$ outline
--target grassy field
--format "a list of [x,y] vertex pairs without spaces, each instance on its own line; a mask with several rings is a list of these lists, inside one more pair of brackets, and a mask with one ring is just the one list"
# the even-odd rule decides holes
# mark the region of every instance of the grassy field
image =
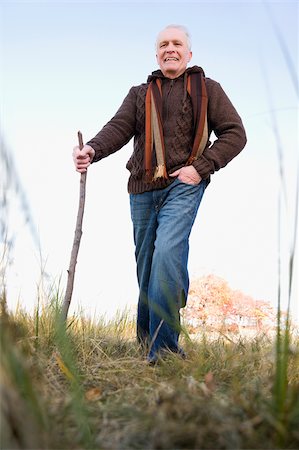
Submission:
[[277,397],[277,358],[275,342],[263,334],[247,340],[236,335],[232,336],[220,335],[213,339],[204,332],[193,341],[187,334],[182,336],[182,343],[187,352],[187,359],[183,360],[172,354],[155,367],[148,366],[141,348],[135,343],[135,327],[125,314],[110,322],[96,321],[80,317],[69,318],[67,330],[59,321],[57,301],[50,303],[31,316],[21,311],[9,314],[6,309],[5,299],[2,299],[1,324],[1,449],[40,449],[250,449],[299,448],[299,371],[298,338],[291,335],[288,349],[287,382],[284,386],[284,394]]

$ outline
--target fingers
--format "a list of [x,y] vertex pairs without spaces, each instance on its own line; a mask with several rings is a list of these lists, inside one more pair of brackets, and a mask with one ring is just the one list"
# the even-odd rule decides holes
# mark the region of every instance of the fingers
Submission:
[[86,172],[86,171],[90,164],[91,163],[89,155],[87,155],[84,157],[83,157],[80,155],[78,155],[78,156],[74,161],[76,169],[78,172],[82,173]]
[[91,146],[84,146],[81,151],[78,145],[73,150],[73,159],[75,167],[77,172],[82,173],[86,172],[88,167],[91,163],[95,153]]
[[185,166],[169,175],[172,176],[177,176],[180,181],[187,184],[196,185],[200,183],[201,179],[201,177],[193,166]]
[[179,169],[174,172],[170,174],[169,175],[169,176],[174,177],[179,175],[180,171],[180,169]]

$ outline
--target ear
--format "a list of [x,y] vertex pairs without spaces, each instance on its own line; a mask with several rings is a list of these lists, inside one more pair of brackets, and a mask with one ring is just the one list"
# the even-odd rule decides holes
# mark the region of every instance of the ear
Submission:
[[188,61],[189,63],[192,58],[192,51],[190,51],[189,54],[188,59]]

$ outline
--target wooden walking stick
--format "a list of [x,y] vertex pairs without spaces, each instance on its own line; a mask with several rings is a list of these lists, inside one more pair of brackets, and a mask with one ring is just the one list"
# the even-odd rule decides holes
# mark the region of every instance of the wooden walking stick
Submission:
[[[70,306],[73,289],[75,270],[82,232],[82,225],[84,210],[85,202],[86,180],[87,172],[83,172],[85,173],[81,173],[80,184],[80,188],[79,205],[77,217],[76,226],[73,244],[71,255],[70,263],[68,271],[68,275],[67,286],[64,301],[62,307],[61,316],[63,321],[66,321],[69,307]],[[84,145],[83,140],[82,133],[78,131],[79,147],[81,151]]]

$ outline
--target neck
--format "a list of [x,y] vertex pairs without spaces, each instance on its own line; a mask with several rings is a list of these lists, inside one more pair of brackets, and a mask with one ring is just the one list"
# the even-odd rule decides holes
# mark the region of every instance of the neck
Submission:
[[186,68],[185,68],[179,72],[174,73],[164,72],[162,70],[163,75],[167,78],[171,79],[175,79],[179,77],[185,72]]

